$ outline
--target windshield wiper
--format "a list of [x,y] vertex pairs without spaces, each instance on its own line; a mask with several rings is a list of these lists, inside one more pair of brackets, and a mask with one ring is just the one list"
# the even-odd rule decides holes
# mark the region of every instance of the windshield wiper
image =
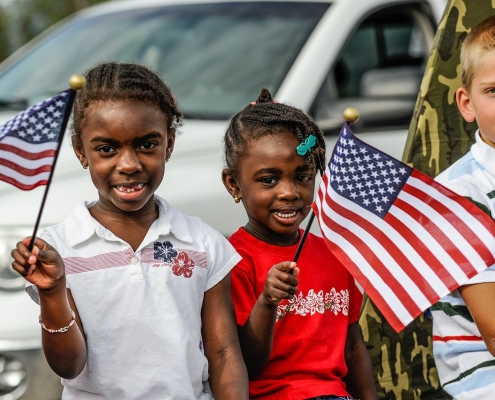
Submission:
[[28,107],[28,101],[23,99],[10,100],[2,99],[0,97],[0,108],[3,108],[13,110],[22,110]]
[[183,118],[186,119],[208,120],[228,120],[231,116],[231,115],[223,113],[201,112],[191,112],[185,111],[187,112],[183,112]]

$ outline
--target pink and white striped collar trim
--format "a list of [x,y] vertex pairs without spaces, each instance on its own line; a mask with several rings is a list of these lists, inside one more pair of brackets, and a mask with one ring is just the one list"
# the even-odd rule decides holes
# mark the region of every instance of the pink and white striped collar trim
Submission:
[[[103,238],[110,240],[118,239],[109,231],[95,220],[89,212],[89,209],[95,202],[83,202],[78,204],[66,218],[63,223],[67,238],[71,247],[89,240],[95,234]],[[150,228],[146,240],[151,241],[153,236],[157,237],[171,233],[175,236],[176,239],[186,243],[192,243],[193,239],[184,216],[179,210],[173,207],[165,200],[155,194],[155,200],[159,207],[159,217]]]

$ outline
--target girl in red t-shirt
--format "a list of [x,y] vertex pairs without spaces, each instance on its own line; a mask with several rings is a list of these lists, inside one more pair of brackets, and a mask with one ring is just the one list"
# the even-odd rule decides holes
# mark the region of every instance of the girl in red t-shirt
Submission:
[[236,203],[243,202],[249,221],[228,239],[244,259],[232,270],[232,291],[242,351],[250,377],[250,397],[258,399],[343,399],[358,398],[362,400],[377,399],[370,359],[357,323],[362,297],[352,277],[328,249],[322,238],[309,233],[297,264],[288,260],[292,260],[303,231],[298,227],[310,210],[315,188],[315,174],[325,169],[325,144],[321,131],[311,119],[299,109],[274,101],[267,89],[263,88],[256,102],[250,104],[233,117],[225,135],[225,155],[227,167],[222,174],[224,184]]

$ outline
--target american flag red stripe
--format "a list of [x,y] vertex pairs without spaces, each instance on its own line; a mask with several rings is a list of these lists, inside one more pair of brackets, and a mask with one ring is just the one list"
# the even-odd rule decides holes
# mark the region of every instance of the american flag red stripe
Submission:
[[432,269],[436,271],[436,274],[445,285],[452,291],[456,286],[456,281],[442,263],[437,259],[432,251],[428,247],[425,242],[417,240],[416,234],[403,222],[398,218],[390,214],[387,217],[387,221],[391,226],[392,228],[401,233],[401,234],[406,241],[410,243],[415,243],[415,250],[420,254],[422,254],[423,259],[427,259]]
[[322,181],[313,209],[318,219],[322,233],[329,248],[349,270],[381,311],[395,330],[399,331],[426,309],[479,272],[495,262],[495,224],[491,218],[469,201],[457,195],[425,175],[376,150],[353,136],[348,127],[344,127]]
[[34,184],[25,184],[9,176],[4,175],[0,173],[0,180],[4,181],[17,187],[22,190],[27,191],[31,190],[39,186],[46,185],[48,181],[48,179],[41,179],[38,175],[38,178]]
[[[0,144],[0,179],[17,187],[23,190],[31,190],[39,186],[46,185],[49,177],[58,143],[56,142],[48,142],[36,145],[36,144],[27,143],[15,137],[6,136]],[[37,149],[40,152],[36,153]]]
[[54,157],[56,152],[55,150],[46,150],[33,153],[24,150],[19,148],[14,145],[10,145],[2,143],[0,143],[0,152],[2,151],[9,152],[23,158],[27,160],[36,160],[48,157]]
[[[345,264],[354,277],[357,269],[364,268],[365,276],[373,273],[377,275],[373,278],[374,285],[370,285],[362,281],[357,280],[362,286],[365,292],[375,301],[371,293],[376,288],[381,294],[380,298],[387,293],[384,289],[385,281],[389,292],[399,299],[403,308],[402,312],[406,315],[418,315],[421,311],[414,299],[415,295],[422,296],[403,269],[397,268],[395,275],[389,266],[396,261],[391,253],[383,251],[382,244],[373,233],[369,231],[371,224],[356,213],[348,210],[337,198],[332,199],[334,193],[326,193],[323,205],[330,207],[321,213],[316,211],[316,215],[323,225],[347,240],[344,248],[349,246],[347,243],[352,244],[354,252],[351,264]],[[338,258],[338,254],[349,253],[336,243],[331,242],[326,238],[333,235],[326,230],[321,229],[327,244]],[[347,227],[341,222],[345,220],[352,221],[355,226]],[[366,261],[368,265],[365,265],[358,255],[366,254]],[[373,270],[368,270],[372,266]],[[409,283],[404,286],[404,282]],[[381,300],[386,303],[385,299]]]
[[[447,207],[445,203],[427,195],[418,189],[408,185],[406,185],[403,190],[412,194],[424,201],[428,201],[429,205],[443,215],[449,214],[449,222],[472,246],[476,248],[479,253],[482,254],[482,258],[490,257],[492,253],[488,247],[492,241],[486,242],[480,240],[479,236],[474,233],[466,220],[461,218]],[[447,197],[451,196],[452,192],[437,182],[422,174],[417,171],[413,171],[412,176],[430,186],[440,193]],[[466,210],[471,210],[476,215],[481,211],[469,201],[463,197],[457,196],[456,203],[462,204]],[[486,219],[482,213],[483,217],[477,221],[482,224],[486,230],[493,229],[493,223],[491,219]],[[469,273],[469,269],[464,272]]]
[[21,174],[28,176],[35,176],[40,174],[44,172],[49,172],[51,169],[51,165],[42,165],[41,167],[35,168],[26,168],[16,163],[12,162],[8,160],[0,159],[0,165],[9,169],[15,170]]
[[[338,204],[327,194],[325,201],[330,205],[332,209],[345,218],[352,220],[359,225],[374,238],[385,248],[387,248],[390,255],[397,264],[402,266],[402,269],[407,277],[419,287],[424,295],[430,302],[434,302],[439,299],[438,295],[434,290],[425,276],[426,272],[418,269],[400,249],[394,242],[394,240],[386,235],[386,234],[360,215],[353,212]],[[376,265],[380,266],[379,272],[383,277],[392,282],[396,279],[376,256]],[[360,247],[361,252],[371,253],[373,252],[365,242]],[[332,223],[326,215],[321,216],[325,223],[331,224]],[[396,282],[395,288],[401,288],[400,282]],[[414,312],[417,307],[412,305],[411,311]],[[352,242],[355,243],[360,239],[354,238]],[[332,224],[334,228],[338,229],[336,225]],[[405,296],[409,296],[406,290]],[[369,257],[375,257],[373,254]],[[354,235],[352,232],[348,234]]]
[[59,143],[59,138],[62,134],[61,129],[62,122],[68,98],[68,90],[35,105],[20,113],[0,127],[0,179],[23,190],[30,190],[42,185],[46,185],[50,175]]
[[[408,182],[415,178],[426,192],[407,184],[397,198],[401,201],[403,196],[407,193],[414,197],[413,201],[419,201],[422,207],[410,211],[412,217],[416,220],[422,220],[422,227],[443,244],[443,248],[448,252],[464,273],[470,277],[480,271],[473,266],[484,262],[484,257],[492,257],[494,253],[488,248],[494,244],[493,240],[484,241],[474,229],[475,224],[485,232],[494,232],[494,225],[489,217],[468,200],[449,191],[447,196],[437,190],[441,185],[431,179],[429,185],[423,180],[428,177],[414,169]],[[443,201],[448,201],[449,198],[455,197],[456,201],[451,203],[458,206],[462,204],[459,215],[452,211],[435,198],[436,194],[440,194]],[[491,221],[490,225],[479,224],[480,221],[472,217],[478,215],[482,215],[481,221],[487,219]],[[467,221],[469,217],[471,224],[461,223],[461,219]],[[433,212],[425,213],[429,206]]]
[[467,258],[451,239],[448,233],[443,231],[441,227],[437,226],[431,219],[424,215],[416,209],[415,209],[406,203],[397,198],[396,203],[397,207],[407,213],[416,220],[420,219],[423,226],[428,233],[439,241],[443,243],[443,247],[459,267],[469,276],[473,276],[476,272],[476,271]]

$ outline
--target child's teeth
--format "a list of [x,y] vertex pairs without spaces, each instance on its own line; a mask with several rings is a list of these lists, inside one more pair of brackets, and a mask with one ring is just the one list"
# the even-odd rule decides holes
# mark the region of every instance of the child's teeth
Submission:
[[117,189],[122,192],[132,193],[133,192],[137,190],[140,190],[143,186],[143,184],[139,184],[134,187],[127,187],[127,188],[123,186],[118,186]]
[[292,212],[276,212],[276,214],[280,217],[284,218],[288,218],[292,217],[296,215],[296,212],[294,211]]

